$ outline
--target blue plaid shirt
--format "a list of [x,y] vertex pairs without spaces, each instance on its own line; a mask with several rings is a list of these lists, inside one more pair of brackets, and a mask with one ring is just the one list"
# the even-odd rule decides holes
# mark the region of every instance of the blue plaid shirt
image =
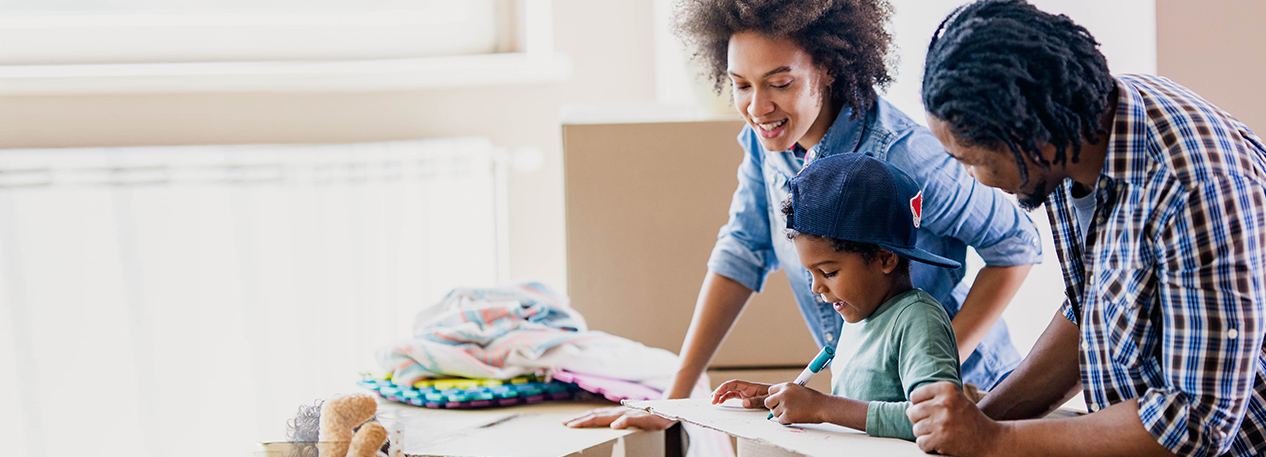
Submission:
[[1137,397],[1142,424],[1163,446],[1180,455],[1258,455],[1266,451],[1266,357],[1263,352],[1263,316],[1266,297],[1266,147],[1246,126],[1185,88],[1161,77],[1131,75],[1118,77],[1119,103],[1103,170],[1097,183],[1096,210],[1083,247],[1073,210],[1070,180],[1054,192],[1047,206],[1067,288],[1062,314],[1081,329],[1080,367],[1086,402],[1092,411]]

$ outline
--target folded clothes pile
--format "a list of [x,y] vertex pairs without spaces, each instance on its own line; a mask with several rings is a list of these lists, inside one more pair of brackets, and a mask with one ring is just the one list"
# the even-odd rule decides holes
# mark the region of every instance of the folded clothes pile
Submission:
[[583,317],[568,305],[568,299],[539,283],[530,282],[497,288],[460,288],[452,291],[438,303],[421,311],[416,319],[413,338],[393,344],[379,352],[378,361],[392,384],[389,388],[411,393],[418,384],[429,380],[455,377],[476,380],[511,380],[522,376],[542,374],[556,375],[611,399],[636,398],[653,398],[668,385],[678,366],[677,357],[670,352],[599,331],[588,330]]

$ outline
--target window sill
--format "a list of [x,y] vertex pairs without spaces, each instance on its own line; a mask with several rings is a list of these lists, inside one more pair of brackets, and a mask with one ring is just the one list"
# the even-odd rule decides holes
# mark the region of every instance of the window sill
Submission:
[[443,88],[560,82],[570,78],[572,64],[565,54],[502,53],[484,55],[356,61],[312,62],[239,62],[70,65],[22,65],[0,66],[0,95],[42,95],[152,93],[353,91],[413,90]]

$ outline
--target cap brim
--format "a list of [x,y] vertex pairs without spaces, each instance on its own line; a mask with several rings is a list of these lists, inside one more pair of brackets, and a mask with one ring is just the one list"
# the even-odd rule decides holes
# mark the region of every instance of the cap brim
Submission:
[[880,243],[878,245],[884,249],[916,261],[941,267],[956,269],[962,267],[961,263],[947,258],[936,255],[918,248],[905,248],[897,247]]

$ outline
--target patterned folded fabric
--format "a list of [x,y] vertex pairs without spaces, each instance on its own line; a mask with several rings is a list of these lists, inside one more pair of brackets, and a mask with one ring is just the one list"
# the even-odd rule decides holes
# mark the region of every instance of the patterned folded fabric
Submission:
[[598,331],[588,331],[583,317],[568,305],[568,299],[540,283],[529,282],[504,287],[480,289],[456,288],[438,303],[420,312],[416,321],[412,339],[394,344],[380,351],[378,357],[379,364],[398,385],[409,385],[430,378],[455,377],[478,379],[508,379],[529,374],[551,372],[564,369],[573,373],[594,375],[642,384],[661,390],[666,388],[678,366],[677,358],[673,353]]

